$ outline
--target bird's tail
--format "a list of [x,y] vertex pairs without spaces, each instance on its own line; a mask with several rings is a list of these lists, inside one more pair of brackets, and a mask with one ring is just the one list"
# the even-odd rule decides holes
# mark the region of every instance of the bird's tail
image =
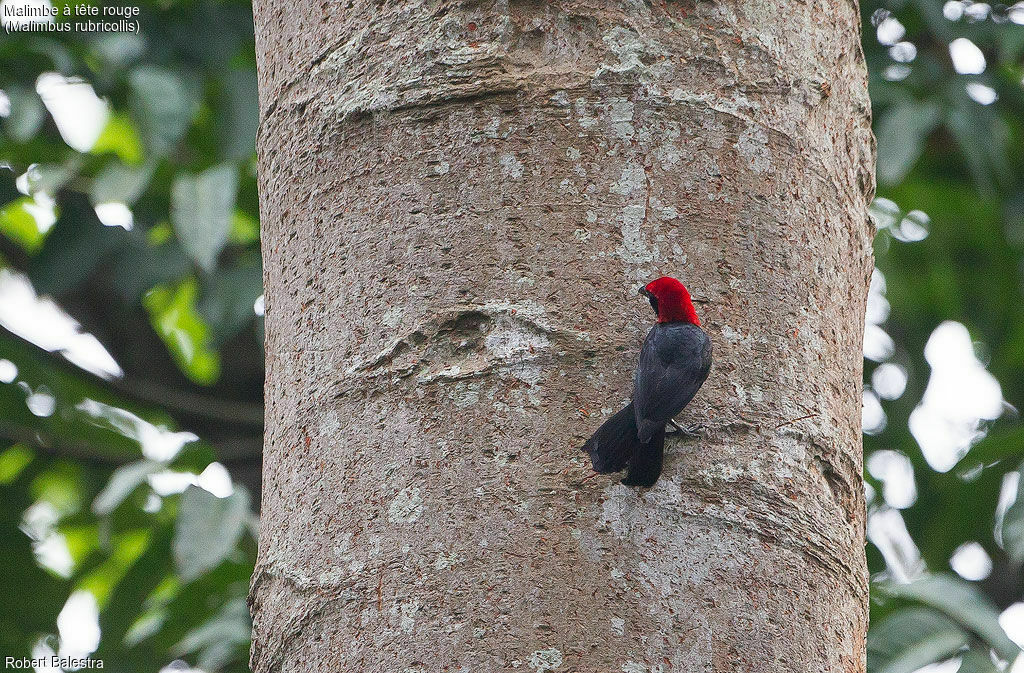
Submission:
[[601,474],[616,472],[629,468],[623,484],[645,487],[652,487],[659,477],[662,469],[665,433],[664,427],[655,432],[647,443],[639,440],[634,406],[632,402],[623,409],[607,420],[583,446],[583,450],[589,454],[594,470]]
[[589,454],[594,470],[600,474],[622,471],[641,448],[638,434],[634,406],[632,402],[605,422],[583,446],[583,451]]
[[623,484],[632,486],[651,487],[656,483],[662,471],[665,434],[665,430],[663,426],[645,443],[641,444],[640,449],[633,454],[626,477],[622,480]]

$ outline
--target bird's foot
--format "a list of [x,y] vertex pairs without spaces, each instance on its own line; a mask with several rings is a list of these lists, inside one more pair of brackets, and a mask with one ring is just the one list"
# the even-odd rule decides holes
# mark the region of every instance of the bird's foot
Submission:
[[677,423],[674,419],[670,419],[667,424],[669,426],[675,429],[671,432],[667,431],[666,434],[681,434],[688,437],[695,437],[700,436],[705,428],[700,425],[684,426]]

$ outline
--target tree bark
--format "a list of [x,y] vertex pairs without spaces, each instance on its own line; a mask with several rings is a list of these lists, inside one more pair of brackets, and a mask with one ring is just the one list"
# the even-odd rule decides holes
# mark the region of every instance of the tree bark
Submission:
[[[253,671],[491,672],[864,671],[867,606],[860,426],[863,321],[873,232],[865,213],[873,188],[873,144],[856,4],[796,1],[317,2],[257,0],[255,9],[262,120],[258,143],[267,311],[266,444],[259,557],[252,585]],[[650,491],[626,488],[613,476],[592,478],[582,441],[628,400],[639,346],[653,318],[636,287],[660,275],[675,275],[690,287],[716,352],[711,376],[682,419],[705,426],[699,439],[669,439],[664,475]]]

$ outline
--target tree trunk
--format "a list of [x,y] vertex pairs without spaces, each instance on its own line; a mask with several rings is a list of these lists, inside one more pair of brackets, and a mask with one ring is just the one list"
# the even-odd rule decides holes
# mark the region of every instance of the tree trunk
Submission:
[[[866,205],[872,191],[873,151],[856,3],[725,1],[288,2],[255,2],[262,120],[258,141],[267,309],[266,443],[259,559],[252,586],[254,671],[410,672],[575,671],[585,672],[863,671],[867,607],[860,427],[863,316],[871,261]],[[704,426],[698,439],[669,439],[664,476],[650,491],[627,488],[614,476],[593,477],[580,446],[605,418],[627,402],[639,347],[653,317],[636,287],[660,275],[675,275],[690,287],[716,353],[710,378],[682,418]]]

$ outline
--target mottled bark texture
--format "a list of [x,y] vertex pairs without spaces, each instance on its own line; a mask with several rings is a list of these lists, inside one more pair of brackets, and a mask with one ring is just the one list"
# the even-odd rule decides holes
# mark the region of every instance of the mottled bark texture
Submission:
[[[856,3],[795,0],[476,2],[256,1],[262,124],[258,143],[267,298],[266,448],[259,558],[252,586],[254,671],[410,672],[582,671],[586,672],[863,671],[867,589],[863,544],[860,423],[861,341],[872,232],[865,213],[872,187],[873,151]],[[581,444],[628,397],[638,348],[653,316],[637,285],[665,273],[690,286],[716,352],[711,376],[681,420],[706,426],[699,439],[669,439],[664,475],[651,491],[624,488],[615,477],[592,478]]]

